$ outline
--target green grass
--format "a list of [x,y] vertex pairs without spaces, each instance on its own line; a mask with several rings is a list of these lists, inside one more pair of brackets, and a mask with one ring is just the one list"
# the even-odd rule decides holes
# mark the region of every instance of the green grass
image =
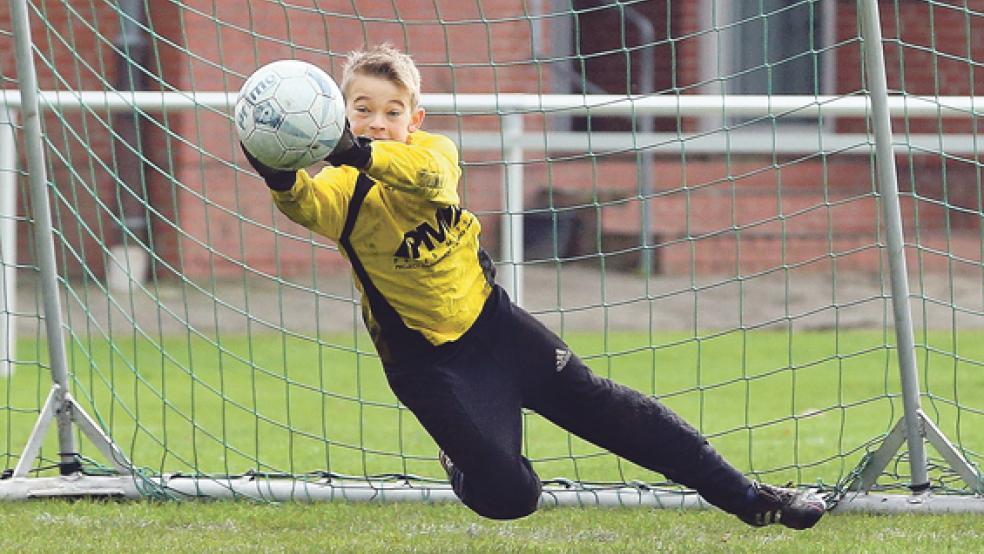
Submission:
[[[396,404],[366,336],[323,337],[320,341],[275,334],[210,338],[168,338],[162,342],[76,338],[69,351],[76,398],[110,433],[136,465],[158,472],[240,473],[251,470],[294,473],[323,470],[349,475],[404,474],[438,477],[442,474],[435,460],[436,447],[410,413]],[[836,483],[856,467],[866,447],[875,446],[902,414],[895,357],[889,336],[873,331],[807,332],[739,331],[698,338],[681,334],[650,335],[643,333],[573,334],[566,339],[596,372],[651,394],[655,394],[700,429],[725,456],[743,470],[767,480]],[[923,335],[919,355],[925,409],[951,439],[974,455],[984,450],[984,332]],[[660,476],[618,460],[532,414],[526,415],[526,452],[543,478],[563,477],[592,481],[658,481]],[[46,369],[23,364],[11,379],[0,379],[0,420],[7,467],[12,466],[35,421],[51,381]],[[42,352],[44,346],[25,340],[17,352]],[[49,461],[56,451],[52,432],[44,449]],[[94,449],[83,445],[83,452],[98,460]]]
[[[150,341],[76,339],[69,351],[76,395],[138,465],[159,472],[237,473],[253,469],[297,473],[324,469],[351,475],[398,473],[440,477],[435,446],[409,413],[396,405],[366,337],[325,337],[319,342],[275,335],[221,338],[170,338],[160,344]],[[720,512],[635,509],[551,508],[515,522],[487,521],[458,505],[292,504],[150,502],[118,503],[37,501],[4,504],[0,512],[0,551],[49,551],[69,545],[77,552],[339,551],[676,552],[879,552],[900,550],[983,551],[984,539],[979,515],[915,516],[837,515],[823,519],[818,528],[802,534],[779,528],[755,530]],[[857,466],[866,446],[875,446],[901,415],[896,363],[889,336],[872,331],[796,332],[758,331],[703,337],[625,333],[571,335],[566,338],[595,371],[663,399],[708,435],[713,444],[740,468],[768,480],[834,484]],[[951,439],[963,447],[977,464],[984,449],[984,332],[921,335],[918,356],[924,408]],[[594,481],[660,481],[662,477],[619,460],[529,414],[526,419],[526,450],[543,478],[560,476]],[[0,448],[4,448],[6,469],[14,466],[51,383],[40,344],[24,340],[17,350],[22,359],[36,353],[37,364],[23,363],[12,378],[0,379]],[[56,456],[52,432],[43,452],[47,464]],[[83,444],[83,454],[99,459],[93,448]]]
[[0,552],[47,552],[69,549],[73,552],[477,552],[854,552],[984,552],[984,536],[979,515],[909,515],[875,516],[848,514],[825,517],[813,530],[797,532],[777,527],[754,529],[721,512],[627,509],[581,508],[544,509],[527,518],[506,523],[482,519],[458,505],[303,504],[263,505],[241,502],[192,503],[108,503],[43,501],[5,504],[0,512]]

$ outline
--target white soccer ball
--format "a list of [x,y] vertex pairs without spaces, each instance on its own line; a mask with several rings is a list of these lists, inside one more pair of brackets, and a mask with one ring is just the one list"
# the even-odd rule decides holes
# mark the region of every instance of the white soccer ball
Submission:
[[345,125],[345,107],[341,92],[332,78],[317,66],[298,60],[279,60],[260,67],[246,80],[239,93],[234,112],[235,125],[240,139],[247,151],[264,165],[275,169],[294,170],[306,167],[325,158],[337,144]]

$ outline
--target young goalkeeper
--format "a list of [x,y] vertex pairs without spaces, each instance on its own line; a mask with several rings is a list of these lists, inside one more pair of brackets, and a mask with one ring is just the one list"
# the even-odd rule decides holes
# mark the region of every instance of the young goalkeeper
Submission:
[[342,78],[349,128],[327,160],[331,164],[312,178],[305,170],[284,172],[265,167],[247,154],[249,161],[270,187],[275,204],[288,218],[337,243],[352,266],[362,297],[363,316],[394,393],[416,416],[441,449],[439,457],[460,500],[476,512],[492,519],[522,518],[536,510],[542,482],[521,452],[521,409],[525,407],[581,437],[699,492],[709,502],[755,526],[777,523],[797,529],[811,528],[825,512],[825,504],[817,495],[752,482],[725,461],[696,430],[655,399],[594,374],[561,339],[511,301],[494,280],[493,263],[479,245],[479,219],[459,205],[457,186],[460,175],[457,148],[448,138],[419,130],[426,114],[420,104],[420,76],[410,57],[384,45],[350,54]]

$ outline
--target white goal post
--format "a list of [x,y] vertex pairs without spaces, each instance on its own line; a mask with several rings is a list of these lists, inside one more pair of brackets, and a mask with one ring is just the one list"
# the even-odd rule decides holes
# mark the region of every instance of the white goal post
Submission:
[[16,301],[17,225],[17,192],[16,151],[13,114],[17,114],[10,106],[0,105],[0,378],[13,374],[16,357],[16,323],[17,305]]

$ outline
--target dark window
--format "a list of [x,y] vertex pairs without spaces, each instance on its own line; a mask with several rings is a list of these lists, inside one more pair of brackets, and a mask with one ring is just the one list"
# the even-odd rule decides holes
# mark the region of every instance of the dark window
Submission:
[[[673,90],[675,65],[673,47],[669,40],[673,35],[673,24],[670,12],[670,2],[659,0],[624,3],[599,0],[573,0],[574,16],[572,23],[573,55],[569,76],[570,90],[575,93],[632,95],[664,92]],[[577,117],[572,123],[574,130],[611,131],[624,131],[639,130],[642,122],[623,117]],[[655,119],[654,130],[674,130],[677,123],[673,118]]]
[[734,44],[728,92],[734,94],[822,94],[822,58],[823,44],[821,29],[823,20],[820,0],[745,0],[731,3]]

